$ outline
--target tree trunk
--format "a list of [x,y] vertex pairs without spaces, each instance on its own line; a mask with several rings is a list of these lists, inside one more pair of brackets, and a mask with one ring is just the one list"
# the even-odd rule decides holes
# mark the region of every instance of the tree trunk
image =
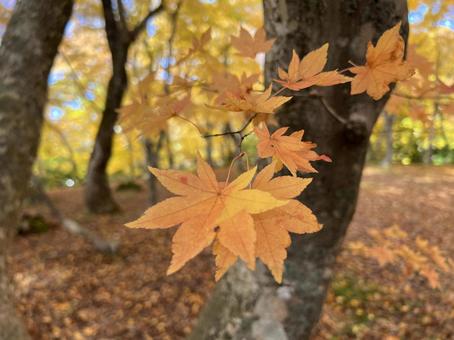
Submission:
[[388,168],[392,165],[393,157],[393,128],[395,117],[394,115],[387,113],[389,112],[384,111],[383,114],[385,129],[384,128],[386,147],[386,153],[381,165],[386,168]]
[[[125,67],[127,60],[129,48],[139,35],[145,28],[148,20],[160,12],[163,8],[163,4],[151,11],[135,26],[133,30],[129,30],[127,26],[125,9],[122,1],[117,1],[115,5],[109,0],[102,0],[106,34],[112,58],[112,75],[109,81],[104,109],[100,125],[97,133],[94,147],[90,159],[87,174],[85,190],[85,200],[87,208],[94,213],[111,213],[120,209],[114,200],[109,185],[107,170],[108,161],[111,157],[115,123],[117,122],[118,114],[116,111],[121,105],[124,94],[126,90],[128,81]],[[115,7],[118,13],[113,13]]]
[[[144,148],[146,161],[148,166],[157,168],[159,164],[159,153],[163,143],[165,136],[165,132],[161,131],[155,147],[152,142],[149,138],[145,138],[144,143]],[[156,177],[147,170],[146,171],[148,175],[149,199],[150,204],[156,204],[158,201],[157,188],[157,184]]]
[[[369,137],[377,118],[389,96],[377,102],[365,95],[350,96],[349,84],[326,88],[318,88],[318,92],[346,123],[341,123],[330,114],[320,97],[304,92],[302,96],[295,97],[277,116],[281,126],[290,126],[291,130],[305,129],[305,139],[318,143],[317,152],[327,154],[333,159],[333,163],[317,164],[319,172],[301,197],[302,202],[309,206],[324,226],[320,233],[293,237],[287,260],[283,285],[277,286],[263,269],[251,274],[241,265],[231,270],[217,286],[194,331],[191,339],[308,339],[314,326],[319,320],[329,284],[332,277],[336,256],[355,210],[360,181],[367,151]],[[293,47],[300,56],[330,41],[328,69],[347,67],[349,59],[356,64],[363,64],[368,39],[375,41],[386,30],[402,20],[402,35],[408,37],[407,6],[404,0],[346,0],[340,1],[264,0],[265,27],[269,36],[278,38],[266,61],[266,80],[277,78],[276,66],[289,63]]]
[[73,5],[73,0],[22,0],[17,3],[0,47],[0,161],[1,165],[0,170],[0,340],[19,340],[28,338],[25,328],[17,316],[12,300],[6,265],[6,252],[18,222],[19,213],[31,174],[31,169],[36,156],[43,119],[43,110],[47,97],[47,82],[49,73]]
[[113,70],[112,75],[109,81],[105,105],[100,125],[96,136],[95,143],[90,159],[87,173],[85,189],[85,197],[87,208],[94,213],[111,213],[118,210],[118,206],[114,200],[109,185],[107,170],[108,162],[111,156],[114,132],[114,127],[116,123],[118,116],[116,109],[120,107],[127,85],[127,78],[125,66],[127,60],[128,46],[124,44],[116,43],[118,45],[112,55],[113,63]]

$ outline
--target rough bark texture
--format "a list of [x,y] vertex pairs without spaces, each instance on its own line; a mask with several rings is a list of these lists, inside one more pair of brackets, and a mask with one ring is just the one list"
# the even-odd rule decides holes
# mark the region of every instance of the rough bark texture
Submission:
[[105,22],[105,29],[111,55],[112,59],[112,75],[109,81],[108,86],[104,109],[100,125],[96,136],[95,143],[90,159],[87,173],[85,191],[85,199],[87,207],[92,213],[111,213],[118,210],[118,206],[114,200],[110,188],[107,173],[107,168],[108,162],[111,156],[114,131],[114,127],[117,121],[118,115],[116,111],[121,105],[122,100],[127,87],[128,80],[125,66],[127,61],[129,48],[136,39],[140,33],[146,26],[147,20],[158,13],[162,10],[162,4],[157,8],[149,12],[147,16],[131,31],[126,27],[125,14],[121,1],[117,1],[118,7],[118,18],[116,18],[113,5],[111,0],[102,0]]
[[17,225],[19,212],[29,181],[38,146],[43,118],[43,110],[47,96],[47,79],[73,5],[73,0],[22,0],[17,3],[0,47],[0,165],[0,235],[0,340],[13,340],[27,339],[28,336],[21,322],[17,317],[11,298],[10,288],[6,270],[6,252]]
[[[312,329],[319,319],[329,284],[333,274],[335,259],[355,210],[360,181],[372,128],[388,97],[377,102],[365,95],[349,96],[349,84],[317,89],[318,95],[310,95],[308,91],[293,99],[277,116],[281,126],[290,126],[291,130],[305,129],[305,138],[318,144],[317,150],[332,157],[333,164],[316,164],[319,171],[312,183],[301,197],[302,201],[312,209],[324,227],[321,232],[311,235],[294,237],[289,251],[283,285],[278,288],[263,270],[253,274],[245,271],[241,268],[234,268],[217,286],[192,335],[192,339],[308,339]],[[331,42],[327,69],[345,68],[350,60],[358,64],[364,63],[365,51],[368,39],[375,41],[386,30],[402,19],[403,24],[402,33],[405,38],[408,34],[407,11],[406,0],[344,0],[340,1],[298,0],[264,0],[265,27],[269,36],[278,38],[266,61],[266,79],[278,78],[275,73],[278,65],[288,65],[293,47],[301,56],[327,42]],[[329,113],[320,96],[346,121],[345,125]]]

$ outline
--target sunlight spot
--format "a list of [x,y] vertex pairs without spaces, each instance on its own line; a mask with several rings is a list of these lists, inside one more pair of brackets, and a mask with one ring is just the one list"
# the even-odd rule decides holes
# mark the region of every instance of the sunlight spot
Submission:
[[73,187],[75,185],[75,181],[72,179],[66,179],[65,184],[67,187]]

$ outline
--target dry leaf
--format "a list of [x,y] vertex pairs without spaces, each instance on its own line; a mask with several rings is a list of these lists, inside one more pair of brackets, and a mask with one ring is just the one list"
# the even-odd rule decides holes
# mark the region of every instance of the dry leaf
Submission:
[[169,198],[149,208],[142,217],[125,225],[132,228],[167,228],[181,224],[173,239],[172,248],[173,256],[171,264],[168,270],[168,274],[176,272],[188,261],[213,242],[215,236],[214,227],[219,226],[219,242],[232,252],[242,258],[252,266],[251,259],[255,251],[255,232],[250,222],[249,215],[259,213],[284,205],[288,201],[275,199],[271,194],[255,189],[246,189],[255,174],[255,168],[244,173],[230,183],[218,182],[212,168],[198,155],[197,175],[179,171],[150,168],[150,170],[167,190],[179,196]]
[[362,66],[355,66],[348,69],[356,75],[352,81],[351,94],[359,94],[366,91],[369,96],[376,100],[380,99],[385,93],[389,91],[389,84],[401,80],[405,80],[411,77],[414,73],[414,68],[403,60],[405,43],[399,33],[401,23],[383,33],[375,47],[369,41],[366,57],[366,65]]
[[265,31],[263,27],[257,30],[254,37],[246,30],[242,26],[240,29],[240,34],[238,37],[232,36],[231,41],[232,46],[238,50],[242,56],[252,58],[254,59],[258,53],[264,52],[268,52],[271,48],[275,40],[275,39],[266,40],[266,35]]
[[[269,268],[278,284],[282,281],[282,277],[284,261],[287,256],[286,248],[290,245],[291,241],[289,232],[301,234],[319,231],[321,227],[316,218],[309,209],[300,202],[292,198],[298,197],[312,180],[289,176],[282,176],[273,178],[275,164],[273,163],[263,169],[256,177],[253,183],[252,188],[268,193],[277,199],[288,200],[288,204],[257,214],[252,214],[253,224],[255,231],[256,242],[255,245],[256,257],[262,260],[265,265]],[[234,264],[236,259],[235,254],[227,249],[217,247],[214,251],[217,265],[216,280],[220,279],[230,266]],[[248,264],[251,268],[252,259]]]
[[263,158],[272,157],[278,160],[284,164],[295,177],[297,171],[306,172],[317,172],[310,163],[312,161],[322,160],[331,162],[330,158],[324,155],[319,155],[313,150],[316,146],[316,144],[309,142],[303,142],[302,139],[304,131],[302,130],[293,133],[289,136],[285,136],[284,134],[288,129],[288,127],[280,128],[270,135],[270,133],[266,125],[262,127],[256,127],[254,130],[259,140],[257,147],[259,157]]
[[325,43],[322,47],[307,54],[301,61],[294,49],[293,51],[292,58],[288,68],[288,72],[286,72],[280,68],[278,69],[278,73],[280,80],[274,80],[278,83],[287,88],[297,91],[314,85],[321,86],[330,86],[351,81],[351,78],[343,75],[336,71],[322,72],[323,69],[327,61],[328,43]]

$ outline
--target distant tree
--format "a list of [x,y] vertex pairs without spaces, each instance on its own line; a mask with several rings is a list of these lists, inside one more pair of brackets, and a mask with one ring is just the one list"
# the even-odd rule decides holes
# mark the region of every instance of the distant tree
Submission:
[[163,4],[156,8],[149,11],[133,29],[128,28],[128,20],[126,10],[121,0],[114,3],[110,0],[102,0],[105,23],[105,29],[112,60],[112,75],[109,81],[105,103],[100,125],[98,129],[94,146],[90,159],[87,173],[85,191],[85,201],[88,209],[94,213],[110,213],[116,211],[118,207],[112,196],[107,175],[107,167],[112,151],[112,147],[114,132],[114,127],[117,122],[118,115],[117,110],[120,106],[127,87],[128,82],[126,70],[126,64],[130,47],[137,39],[140,33],[146,28],[147,22],[163,9]]
[[73,0],[22,0],[17,3],[4,35],[0,49],[0,161],[1,165],[0,170],[0,340],[19,340],[28,338],[27,332],[17,316],[11,298],[11,291],[7,276],[6,263],[6,252],[16,227],[22,202],[30,179],[32,166],[37,152],[43,120],[43,111],[47,98],[48,76],[73,7]]

